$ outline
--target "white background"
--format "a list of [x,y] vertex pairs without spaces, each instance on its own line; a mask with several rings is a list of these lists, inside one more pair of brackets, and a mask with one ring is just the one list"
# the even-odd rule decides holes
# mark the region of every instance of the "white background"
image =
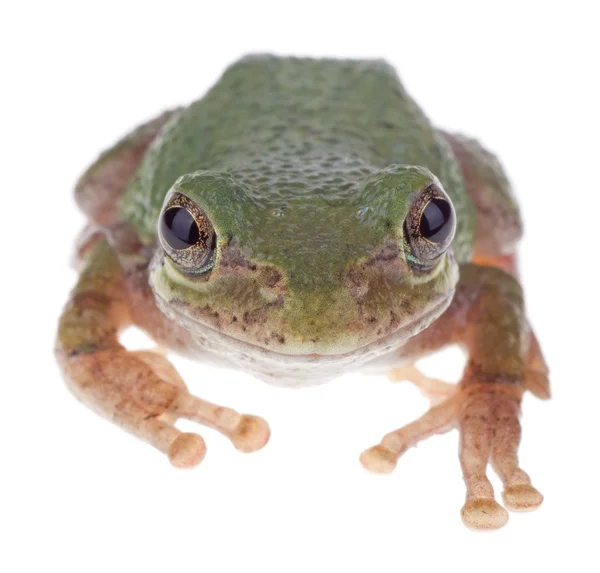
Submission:
[[[599,147],[598,18],[593,2],[309,2],[199,2],[26,2],[3,4],[0,15],[1,117],[2,385],[0,503],[0,571],[205,571],[209,572],[454,571],[599,570],[598,415],[600,376],[598,369],[600,194],[597,172]],[[100,151],[133,126],[166,108],[201,96],[228,64],[246,52],[386,58],[397,67],[406,86],[437,125],[475,135],[501,156],[520,198],[527,231],[522,247],[522,270],[529,312],[552,368],[553,401],[541,402],[528,395],[524,401],[522,463],[547,499],[538,513],[512,515],[508,525],[497,533],[477,534],[464,528],[458,515],[465,495],[457,459],[457,433],[434,438],[406,454],[391,477],[367,474],[357,461],[358,454],[388,431],[418,417],[428,405],[413,386],[352,374],[315,390],[283,390],[269,387],[240,372],[214,370],[178,359],[174,360],[193,391],[204,398],[264,416],[272,427],[271,443],[258,454],[241,455],[220,435],[201,429],[209,447],[206,459],[195,471],[175,471],[163,456],[85,409],[66,391],[51,354],[57,317],[76,276],[69,266],[74,238],[84,221],[72,200],[72,185],[81,171]],[[460,362],[451,353],[429,364],[437,374],[456,377]],[[127,339],[138,345],[141,339],[128,333]]]

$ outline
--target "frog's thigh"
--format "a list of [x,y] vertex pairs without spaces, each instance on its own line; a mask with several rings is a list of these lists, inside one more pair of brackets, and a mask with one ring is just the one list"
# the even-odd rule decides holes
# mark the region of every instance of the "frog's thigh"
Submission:
[[75,197],[79,206],[96,225],[108,225],[114,220],[117,201],[139,165],[148,147],[166,123],[180,111],[176,109],[167,111],[150,121],[140,126],[124,137],[100,156],[87,170],[81,177],[76,185],[75,192]]
[[498,159],[477,141],[462,135],[440,132],[449,144],[459,164],[465,183],[467,191],[474,205],[476,218],[475,251],[475,259],[478,263],[499,266],[510,271],[514,264],[512,256],[516,245],[522,234],[522,223],[518,205],[513,195],[510,183]]
[[198,399],[190,394],[172,365],[162,355],[149,352],[130,352],[120,345],[118,339],[118,330],[132,323],[119,261],[106,240],[101,240],[90,249],[79,279],[60,320],[56,351],[58,359],[70,388],[80,400],[97,412],[167,454],[174,465],[180,467],[190,467],[200,462],[205,454],[204,440],[197,434],[180,432],[172,425],[177,418],[184,417],[216,429],[228,437],[239,450],[249,452],[261,448],[269,438],[268,426],[261,418],[247,415]]
[[504,484],[504,503],[508,509],[520,511],[534,509],[541,504],[543,497],[531,484],[529,477],[519,466],[517,452],[521,431],[519,418],[522,393],[533,378],[547,380],[547,371],[536,340],[530,336],[530,329],[524,314],[521,287],[513,276],[497,268],[464,265],[454,302],[433,328],[427,330],[406,343],[404,358],[414,359],[447,344],[458,343],[466,347],[469,355],[468,363],[456,391],[416,421],[386,435],[378,445],[362,453],[361,461],[370,471],[389,472],[394,468],[399,457],[409,448],[428,436],[456,427],[460,433],[460,460],[467,491],[467,499],[462,511],[463,520],[467,526],[476,529],[496,528],[506,524],[507,512],[495,502],[493,490],[485,472],[490,460]]

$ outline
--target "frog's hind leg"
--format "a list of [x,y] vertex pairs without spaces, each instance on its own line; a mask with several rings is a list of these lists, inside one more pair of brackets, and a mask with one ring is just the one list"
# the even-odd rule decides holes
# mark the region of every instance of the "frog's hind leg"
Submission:
[[133,322],[119,260],[105,238],[89,247],[78,282],[60,320],[56,349],[57,357],[70,389],[80,400],[98,413],[168,455],[172,464],[178,467],[192,467],[203,459],[205,451],[204,440],[197,434],[180,432],[173,424],[177,418],[184,417],[213,428],[227,436],[238,450],[249,452],[259,449],[267,442],[269,435],[268,425],[261,418],[240,414],[236,411],[203,401],[190,394],[172,365],[160,354],[148,352],[128,352],[118,341],[118,332]]
[[463,135],[440,132],[450,146],[455,157],[458,162],[465,182],[466,188],[475,208],[475,247],[474,262],[481,265],[498,266],[516,275],[516,261],[514,255],[517,244],[524,232],[520,212],[509,181],[497,157],[486,149],[476,140]]
[[103,153],[87,170],[80,178],[75,187],[75,198],[78,205],[95,225],[107,225],[115,220],[117,201],[135,172],[149,146],[164,126],[169,121],[179,113],[180,109],[168,110],[150,121],[136,128]]
[[432,405],[436,405],[443,401],[454,393],[456,389],[456,384],[449,383],[438,379],[429,377],[416,367],[415,363],[409,363],[392,369],[386,373],[388,378],[394,382],[401,381],[409,381],[417,386],[423,395],[427,397]]
[[89,220],[77,240],[75,254],[72,261],[75,268],[79,268],[88,249],[106,234],[121,244],[125,240],[126,245],[119,245],[119,251],[127,250],[132,237],[137,241],[137,236],[124,221],[117,221],[117,205],[119,199],[137,170],[148,148],[168,122],[172,120],[180,113],[180,109],[168,110],[150,121],[136,128],[103,153],[86,171],[79,179],[75,187],[75,199],[78,205],[87,216]]
[[461,512],[463,519],[468,526],[477,529],[493,529],[503,526],[508,520],[508,513],[494,500],[494,492],[486,474],[486,468],[492,451],[494,438],[491,422],[493,405],[478,395],[469,403],[464,401],[463,396],[457,393],[441,403],[433,407],[419,419],[399,429],[385,435],[379,444],[364,451],[359,458],[364,468],[377,473],[389,473],[394,470],[400,456],[423,440],[435,435],[444,433],[458,427],[461,434],[459,457],[467,491],[466,501]]
[[545,400],[551,398],[551,392],[549,378],[549,368],[541,350],[538,339],[530,326],[530,344],[527,359],[527,368],[525,380],[525,385],[526,389],[533,393],[537,398]]
[[[412,361],[391,369],[386,374],[392,382],[408,381],[417,386],[424,396],[428,398],[432,406],[436,405],[452,395],[457,389],[457,385],[425,375]],[[549,379],[549,369],[535,334],[530,326],[530,343],[527,361],[527,367],[525,379],[525,388],[541,399],[549,399],[551,394]]]

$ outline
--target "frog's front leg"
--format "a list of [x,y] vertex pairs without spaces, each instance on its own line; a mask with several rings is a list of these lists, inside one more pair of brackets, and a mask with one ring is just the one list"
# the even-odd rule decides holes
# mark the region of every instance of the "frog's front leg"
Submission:
[[528,388],[541,397],[548,396],[547,369],[536,340],[532,335],[524,313],[522,290],[516,279],[502,269],[465,264],[461,269],[461,277],[453,302],[447,311],[431,327],[408,342],[402,352],[411,359],[447,344],[459,343],[466,348],[469,355],[467,365],[455,392],[416,421],[386,435],[379,444],[363,452],[360,460],[368,470],[387,474],[393,470],[400,455],[423,439],[456,427],[460,433],[460,461],[467,490],[466,501],[461,513],[464,523],[473,529],[491,529],[503,526],[508,518],[507,512],[495,501],[492,487],[486,475],[487,464],[491,463],[504,484],[503,500],[506,508],[516,511],[536,509],[544,498],[531,484],[529,476],[520,468],[517,455],[521,434],[519,418],[522,394]]
[[258,417],[240,414],[233,410],[203,401],[190,394],[172,365],[160,354],[149,352],[129,352],[118,341],[119,330],[133,322],[122,271],[116,254],[104,238],[89,248],[79,279],[60,320],[56,350],[58,359],[70,389],[79,399],[98,413],[165,453],[175,467],[192,467],[203,459],[205,452],[204,440],[197,434],[180,432],[173,424],[178,417],[187,418],[218,430],[229,438],[237,449],[246,452],[256,451],[265,445],[269,437],[269,430],[265,421]]

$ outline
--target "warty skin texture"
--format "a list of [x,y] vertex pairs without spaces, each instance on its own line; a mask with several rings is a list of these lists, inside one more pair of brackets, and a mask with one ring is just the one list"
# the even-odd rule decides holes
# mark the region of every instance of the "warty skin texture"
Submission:
[[[239,367],[272,383],[289,386],[321,383],[349,370],[387,371],[392,379],[410,379],[432,398],[433,406],[422,418],[385,436],[378,445],[363,452],[360,460],[368,470],[390,473],[405,450],[430,435],[457,428],[461,436],[460,459],[468,494],[461,515],[468,528],[489,529],[504,526],[509,515],[496,501],[485,469],[490,461],[504,483],[504,506],[515,511],[535,509],[544,499],[518,464],[519,410],[522,393],[528,389],[541,398],[549,397],[548,369],[526,317],[516,269],[515,247],[521,234],[521,219],[506,176],[495,157],[474,140],[436,130],[403,88],[394,72],[385,62],[325,60],[252,56],[235,63],[203,98],[182,109],[172,110],[136,130],[100,157],[81,177],[75,196],[92,224],[79,243],[80,277],[60,320],[56,354],[72,392],[90,407],[168,455],[175,467],[194,467],[205,455],[205,441],[196,433],[181,433],[172,423],[181,416],[218,429],[241,451],[255,451],[266,444],[270,430],[264,420],[194,398],[164,355],[127,351],[118,340],[120,330],[132,324],[145,329],[161,346],[210,362]],[[455,387],[423,376],[411,362],[448,344],[460,344],[470,356],[461,381]],[[196,251],[170,249],[163,232],[167,211],[188,205],[187,213],[204,232],[205,241],[189,246]],[[422,221],[427,211],[444,217],[445,234],[435,241]]]
[[[460,263],[471,256],[474,230],[473,212],[458,167],[445,141],[403,90],[394,71],[382,62],[348,62],[252,57],[235,64],[203,99],[193,104],[172,121],[151,148],[121,201],[120,210],[146,242],[156,240],[156,222],[169,188],[188,195],[207,213],[219,237],[217,263],[207,282],[185,276],[169,263],[155,265],[150,278],[162,308],[178,321],[183,314],[189,328],[200,331],[203,326],[285,355],[345,354],[379,340],[416,319],[427,309],[436,306],[438,316],[448,303],[458,274],[451,260],[445,260],[429,273],[415,273],[406,263],[407,250],[403,242],[403,224],[412,201],[419,191],[438,179],[426,168],[406,166],[426,165],[437,174],[457,209],[459,225],[452,253]],[[389,254],[387,265],[364,267],[385,251]],[[370,285],[355,286],[357,276],[368,274]],[[274,286],[265,285],[269,275]]]

